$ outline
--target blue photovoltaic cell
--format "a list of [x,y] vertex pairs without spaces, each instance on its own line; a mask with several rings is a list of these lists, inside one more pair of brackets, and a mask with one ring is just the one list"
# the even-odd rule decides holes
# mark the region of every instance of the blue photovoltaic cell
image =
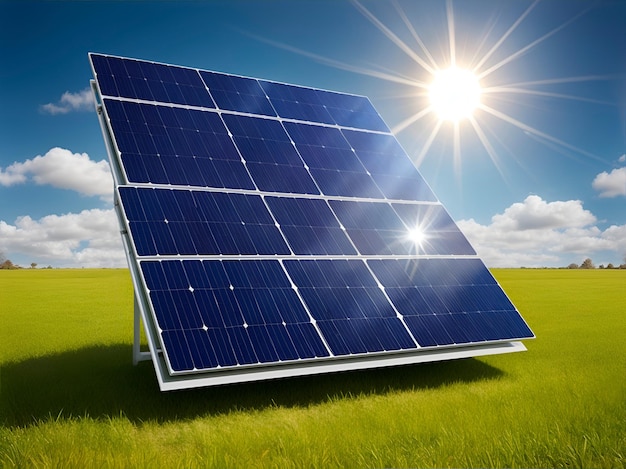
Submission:
[[334,354],[342,355],[416,348],[415,343],[412,339],[364,263],[359,260],[287,260],[284,264],[309,310]]
[[267,197],[265,199],[295,255],[353,255],[357,252],[352,245],[325,201],[318,199],[307,199]]
[[283,118],[328,124],[336,124],[334,120],[320,99],[319,93],[315,90],[296,86],[264,81],[258,81],[269,98],[278,115]]
[[446,211],[441,205],[429,204],[391,204],[394,210],[402,220],[409,231],[418,230],[424,237],[420,245],[416,247],[418,253],[438,255],[475,255],[476,253],[463,234],[452,220]]
[[224,119],[258,188],[263,191],[308,194],[319,194],[319,191],[314,183],[280,122],[273,120],[234,115],[224,115]]
[[418,348],[507,342],[534,335],[436,197],[367,98],[363,97],[151,62],[90,54],[105,118],[103,126],[110,139],[120,218],[137,289],[155,326],[147,334],[160,344],[171,374],[286,363],[391,352],[420,353]]
[[372,198],[383,198],[384,196],[341,133],[338,129],[298,123],[285,123],[285,128],[295,143],[297,149],[321,191],[324,195]]
[[142,61],[125,59],[92,54],[92,59],[98,82],[103,95],[122,97],[205,107],[214,108],[215,106],[198,72],[191,69]]
[[337,124],[336,125],[376,131],[389,132],[388,128],[382,120],[371,104],[368,98],[331,92],[320,91],[324,103],[327,109]]
[[389,204],[377,202],[351,201],[341,201],[331,200],[330,205],[357,248],[362,255],[385,255],[416,254],[416,247],[409,237],[409,231]]
[[392,204],[393,208],[409,231],[417,230],[425,237],[417,248],[418,253],[437,255],[475,255],[475,251],[442,206],[437,204]]
[[398,215],[405,225],[410,228],[420,228],[426,231],[458,231],[456,224],[442,206],[437,204],[407,204],[394,203],[392,205],[393,209]]
[[256,79],[247,78],[211,72],[203,71],[199,73],[206,84],[218,107],[225,110],[236,111],[260,115],[276,116],[276,114],[260,85]]
[[245,116],[225,114],[223,118],[236,144],[245,160],[250,162],[296,166],[303,166],[302,161],[291,142],[291,138],[287,134],[279,121],[268,119],[262,119]]
[[[414,254],[431,255],[473,255],[475,252],[464,236],[454,224],[447,225],[448,215],[437,206],[417,204],[392,204],[378,202],[330,200],[330,205],[361,255],[410,255]],[[418,228],[423,237],[419,244],[412,238],[412,232]]]
[[258,80],[261,86],[269,98],[274,108],[280,117],[296,120],[329,124],[334,124],[345,127],[351,127],[376,131],[388,132],[389,130],[374,108],[366,97],[350,95],[283,84]]
[[262,255],[281,254],[286,255],[290,252],[260,196],[252,195],[162,189],[119,187],[121,201],[124,206],[138,256],[161,255],[214,255],[225,254]]
[[231,261],[170,260],[166,261],[141,261],[141,270],[147,286],[161,334],[173,370],[179,372],[228,366],[285,361],[328,356],[328,352],[280,265],[277,261]]
[[[376,277],[382,284],[391,301],[401,313],[409,329],[421,346],[448,345],[475,342],[501,340],[532,336],[531,332],[510,301],[479,259],[423,259],[419,260],[369,260],[368,264]],[[503,322],[507,323],[507,328],[497,327]]]
[[363,166],[369,171],[377,185],[388,199],[431,201],[437,200],[434,195],[396,139],[390,134],[380,134],[357,131],[343,130],[342,132],[356,153]]
[[241,189],[254,189],[255,187],[247,172],[239,154],[218,114],[211,112],[197,110],[128,102],[123,102],[105,99],[105,103],[122,161],[129,182]]

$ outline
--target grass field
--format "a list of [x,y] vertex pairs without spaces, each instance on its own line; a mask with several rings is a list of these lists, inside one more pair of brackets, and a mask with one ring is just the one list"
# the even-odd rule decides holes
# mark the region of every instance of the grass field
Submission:
[[132,321],[132,287],[127,270],[36,270],[0,271],[0,467],[487,467],[626,467],[626,270],[494,270],[496,276],[538,337],[526,343],[528,352],[447,362],[167,393],[160,393],[150,361],[131,365]]

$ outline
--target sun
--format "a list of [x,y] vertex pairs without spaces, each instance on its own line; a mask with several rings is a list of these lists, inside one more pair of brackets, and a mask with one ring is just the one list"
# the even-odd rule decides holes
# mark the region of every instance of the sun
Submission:
[[433,111],[438,115],[441,120],[457,123],[462,120],[471,117],[476,109],[480,104],[480,99],[482,90],[477,76],[471,70],[454,67],[436,71],[434,74],[433,80],[428,89],[428,94]]

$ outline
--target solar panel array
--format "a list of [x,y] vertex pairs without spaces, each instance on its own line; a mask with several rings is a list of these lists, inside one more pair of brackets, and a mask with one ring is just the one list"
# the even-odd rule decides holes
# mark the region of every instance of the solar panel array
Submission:
[[219,372],[287,364],[302,366],[339,359],[419,352],[423,350],[505,342],[534,336],[436,197],[367,98],[226,74],[90,53],[116,185],[116,198],[136,291],[146,311],[144,321],[155,326],[147,332],[158,345],[170,375]]

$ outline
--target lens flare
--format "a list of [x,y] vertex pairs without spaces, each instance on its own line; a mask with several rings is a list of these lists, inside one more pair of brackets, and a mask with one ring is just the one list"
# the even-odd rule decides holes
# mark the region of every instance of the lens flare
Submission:
[[426,236],[423,230],[419,227],[415,227],[409,231],[407,235],[408,239],[412,242],[417,246],[422,246],[426,238]]

